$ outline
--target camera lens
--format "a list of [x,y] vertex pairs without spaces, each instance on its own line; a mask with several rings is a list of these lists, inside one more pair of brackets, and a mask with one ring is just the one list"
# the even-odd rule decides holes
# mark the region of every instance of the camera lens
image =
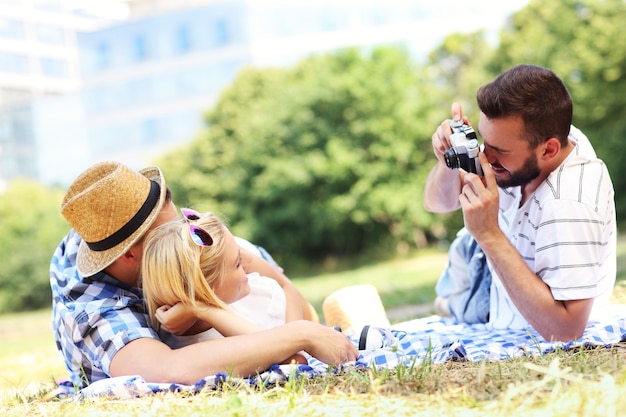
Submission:
[[444,159],[447,166],[452,169],[458,168],[460,167],[460,163],[458,155],[454,147],[449,149],[444,152]]

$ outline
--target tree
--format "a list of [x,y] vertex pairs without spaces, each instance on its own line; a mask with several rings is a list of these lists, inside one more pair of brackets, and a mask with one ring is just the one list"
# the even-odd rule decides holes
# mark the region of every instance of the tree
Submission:
[[272,253],[284,257],[299,256],[318,259],[328,255],[349,255],[366,251],[381,251],[390,246],[423,246],[437,229],[431,227],[434,217],[424,211],[422,201],[423,186],[427,173],[434,162],[430,142],[433,127],[449,112],[449,103],[442,110],[435,101],[441,94],[436,84],[429,81],[429,72],[414,68],[407,54],[393,48],[380,48],[367,53],[354,49],[307,59],[292,69],[249,69],[242,73],[207,116],[207,127],[189,148],[167,156],[162,163],[176,200],[203,209],[211,209],[226,213],[234,232],[270,248]]
[[[491,79],[492,75],[486,68],[486,64],[492,57],[495,49],[487,43],[485,32],[483,30],[468,34],[454,33],[444,38],[443,42],[429,54],[428,68],[435,76],[441,86],[441,94],[439,98],[442,108],[449,108],[453,101],[460,102],[463,106],[464,114],[474,121],[478,121],[478,111],[476,103],[476,90]],[[449,117],[449,113],[444,117]]]
[[49,280],[49,265],[54,249],[69,228],[57,209],[62,197],[61,191],[48,189],[34,182],[23,180],[14,180],[0,201],[0,250],[5,261],[0,264],[0,312],[30,310],[51,306],[51,294]]

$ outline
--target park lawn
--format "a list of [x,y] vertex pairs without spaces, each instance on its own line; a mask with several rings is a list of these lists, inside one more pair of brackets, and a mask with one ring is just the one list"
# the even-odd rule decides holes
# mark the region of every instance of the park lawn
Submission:
[[311,302],[323,320],[322,307],[323,300],[334,291],[354,285],[370,284],[375,286],[386,309],[391,310],[402,306],[432,303],[435,297],[435,284],[447,261],[447,255],[445,251],[430,249],[421,251],[415,255],[366,265],[352,269],[338,272],[319,274],[313,277],[302,278],[294,277],[293,281],[303,295]]
[[[396,259],[362,267],[354,270],[323,274],[319,276],[293,279],[296,286],[313,303],[323,321],[323,316],[321,306],[324,298],[334,290],[352,285],[365,284],[372,284],[376,286],[386,307],[391,308],[401,305],[428,302],[433,300],[435,282],[446,261],[445,252],[427,251],[422,254],[408,258]],[[52,332],[50,310],[5,315],[0,315],[0,368],[2,372],[0,378],[0,392],[9,390],[22,389],[65,377],[66,373],[60,353],[56,349]]]
[[0,363],[0,392],[5,392],[10,389],[17,390],[24,389],[45,382],[52,382],[56,378],[64,377],[66,372],[60,353],[56,349],[52,332],[50,310],[38,311],[0,316]]
[[[626,348],[622,347],[563,351],[535,358],[522,358],[492,363],[453,362],[444,364],[419,363],[412,369],[354,372],[344,375],[295,381],[270,389],[228,387],[191,396],[170,394],[125,401],[99,400],[79,402],[68,400],[43,401],[54,386],[53,379],[65,378],[65,368],[53,342],[49,310],[0,316],[0,337],[3,342],[0,348],[0,416],[90,416],[145,415],[172,416],[187,415],[253,416],[389,415],[400,416],[428,415],[499,416],[504,414],[519,415],[564,415],[609,416],[618,415],[626,404]],[[322,300],[334,290],[350,285],[371,284],[376,286],[387,309],[391,309],[406,304],[432,302],[434,284],[446,261],[445,252],[428,251],[416,256],[367,265],[357,269],[294,280],[299,289],[312,301],[320,313]],[[626,241],[621,237],[618,249],[618,279],[622,280],[626,272]],[[614,301],[626,303],[626,282],[618,282]]]

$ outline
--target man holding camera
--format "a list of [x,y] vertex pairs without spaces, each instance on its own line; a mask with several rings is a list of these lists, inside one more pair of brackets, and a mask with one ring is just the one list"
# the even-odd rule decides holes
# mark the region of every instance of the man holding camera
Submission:
[[[449,149],[465,145],[451,134],[459,133],[458,124],[444,121],[433,134],[432,143],[438,162],[430,173],[425,187],[424,206],[431,212],[448,212],[462,208],[465,228],[485,256],[487,274],[490,279],[488,323],[495,328],[523,328],[531,326],[547,340],[575,340],[581,336],[589,320],[600,315],[609,302],[615,281],[616,265],[616,224],[613,186],[608,171],[583,133],[572,126],[572,100],[563,82],[550,70],[532,65],[519,65],[499,75],[495,80],[479,89],[477,98],[480,114],[477,130],[484,142],[484,150],[477,155],[484,175],[450,168],[443,155]],[[470,125],[459,104],[452,105],[453,121]],[[468,270],[457,264],[451,253],[449,270]]]

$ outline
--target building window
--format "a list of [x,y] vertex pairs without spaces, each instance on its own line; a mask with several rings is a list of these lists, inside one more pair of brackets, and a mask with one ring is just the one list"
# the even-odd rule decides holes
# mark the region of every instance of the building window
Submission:
[[108,67],[110,63],[109,62],[110,59],[109,54],[109,47],[106,43],[102,43],[97,46],[96,50],[95,65],[96,69],[104,69]]
[[63,27],[49,25],[37,24],[35,28],[36,39],[40,42],[50,44],[61,45],[65,44],[65,33]]
[[190,36],[188,27],[184,26],[180,26],[176,31],[175,48],[176,52],[181,53],[189,52],[191,48]]
[[37,8],[42,10],[53,11],[58,11],[62,10],[61,4],[60,0],[35,0],[33,1],[35,8]]
[[216,41],[218,45],[226,45],[229,41],[228,24],[226,20],[220,18],[215,25],[215,29]]
[[134,58],[138,61],[142,61],[146,59],[147,57],[147,51],[145,39],[143,36],[136,36],[133,43],[134,51]]
[[29,73],[28,60],[26,55],[10,53],[0,53],[0,72],[4,72],[21,74],[25,74]]
[[156,120],[152,119],[146,119],[141,122],[141,143],[149,145],[154,144],[156,140],[158,135],[157,124]]
[[0,37],[11,38],[15,38],[20,39],[25,37],[25,27],[24,22],[16,19],[8,18],[0,18]]
[[69,77],[69,67],[68,63],[64,60],[55,58],[41,58],[40,62],[42,75],[52,77],[56,77],[65,78]]

